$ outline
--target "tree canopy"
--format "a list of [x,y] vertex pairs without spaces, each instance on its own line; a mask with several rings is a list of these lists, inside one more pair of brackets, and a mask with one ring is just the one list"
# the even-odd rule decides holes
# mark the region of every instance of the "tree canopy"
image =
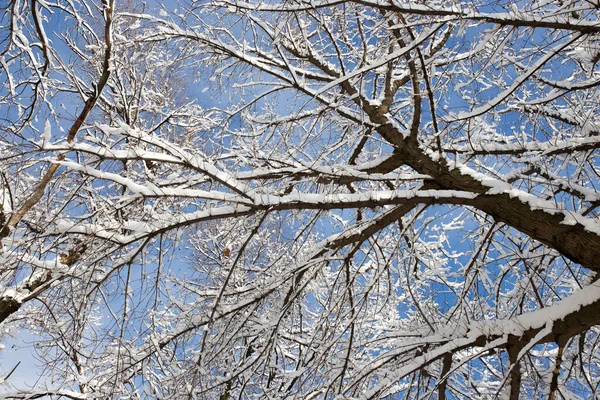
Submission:
[[34,388],[11,381],[12,365],[0,366],[5,398],[310,399],[591,398],[600,396],[600,282],[599,162],[600,134],[600,3],[596,0],[531,1],[441,0],[216,0],[156,2],[117,0],[2,0],[0,25],[0,327],[5,341],[26,331],[36,339],[30,349],[43,367]]

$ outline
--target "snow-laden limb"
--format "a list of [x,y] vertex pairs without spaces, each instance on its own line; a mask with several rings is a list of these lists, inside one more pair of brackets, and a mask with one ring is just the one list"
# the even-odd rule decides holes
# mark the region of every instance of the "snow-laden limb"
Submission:
[[[524,204],[528,205],[531,211],[540,210],[551,215],[562,215],[564,219],[561,224],[570,225],[580,224],[586,231],[600,235],[600,225],[595,218],[586,217],[578,213],[557,207],[555,203],[550,202],[532,194],[515,188],[508,183],[492,177],[479,173],[465,165],[461,165],[457,163],[456,167],[460,170],[461,174],[465,175],[477,180],[484,186],[490,188],[484,193],[487,195],[507,195],[511,198],[515,198]],[[587,201],[592,201],[596,200],[597,192],[589,190],[588,195],[591,198]]]
[[[420,204],[474,204],[475,194],[466,192],[454,191],[426,190],[400,190],[398,191],[386,191],[356,194],[330,195],[321,195],[294,193],[282,196],[260,195],[256,196],[256,204],[246,204],[242,201],[233,206],[213,207],[209,206],[204,210],[172,216],[168,215],[158,215],[150,222],[130,220],[113,227],[98,225],[72,222],[65,220],[59,221],[55,234],[75,233],[89,235],[123,245],[131,244],[147,238],[155,237],[159,234],[208,221],[239,217],[255,213],[260,210],[282,211],[286,210],[335,209],[354,209],[371,206],[377,206],[381,207],[403,205],[414,206]],[[123,229],[130,231],[129,235],[118,232]],[[185,194],[175,194],[174,197],[185,197]]]
[[[473,347],[481,348],[480,355],[485,351],[493,349],[514,346],[524,347],[556,340],[563,334],[569,338],[579,334],[600,322],[600,318],[594,311],[600,303],[600,283],[595,282],[551,306],[534,312],[523,314],[507,320],[491,320],[475,321],[465,326],[457,326],[454,331],[447,337],[441,336],[438,340],[439,346],[426,352],[379,381],[372,389],[357,398],[369,399],[384,395],[389,388],[405,376],[416,371],[448,354],[454,354],[464,349]],[[385,354],[385,358],[376,360],[362,368],[370,373],[387,364],[397,356],[406,352],[406,348],[401,348],[398,353],[390,352]],[[416,340],[415,348],[421,344]],[[568,327],[568,332],[563,331],[564,327]],[[437,343],[434,339],[428,343]]]
[[243,203],[249,201],[245,198],[237,195],[215,191],[206,191],[194,189],[179,188],[157,187],[149,182],[146,185],[140,184],[118,174],[101,171],[87,165],[83,165],[67,160],[54,160],[55,163],[72,170],[84,172],[88,176],[102,180],[106,180],[115,182],[128,189],[132,194],[132,196],[155,197],[182,197],[201,198],[207,200],[211,200],[238,203]]
[[140,140],[146,143],[157,147],[178,158],[191,167],[205,174],[229,187],[236,192],[243,196],[248,197],[250,190],[244,183],[240,182],[230,174],[217,168],[215,165],[202,159],[198,156],[190,154],[183,149],[175,146],[167,141],[162,140],[154,135],[152,135],[140,130],[131,129],[123,125],[117,129],[106,126],[99,126],[100,129],[109,132],[117,133],[131,138]]
[[389,182],[426,180],[430,178],[426,175],[405,173],[389,173],[385,174],[369,173],[364,172],[364,170],[370,168],[372,164],[367,164],[353,167],[343,165],[330,167],[314,166],[307,167],[305,166],[282,168],[266,169],[259,169],[251,171],[239,172],[235,174],[238,179],[242,180],[265,179],[270,179],[289,176],[300,177],[306,177],[317,176],[319,181],[326,183],[332,181],[339,183],[373,180],[374,181],[389,181]]
[[141,148],[117,149],[86,143],[72,143],[63,145],[59,144],[45,144],[41,146],[41,150],[52,152],[67,152],[72,151],[82,153],[88,153],[96,156],[102,159],[123,161],[132,160],[144,160],[158,162],[178,164],[179,165],[183,164],[183,160],[165,153],[151,151]]
[[450,153],[481,155],[501,155],[505,154],[512,155],[521,155],[533,157],[538,156],[548,156],[596,149],[600,147],[600,136],[591,136],[589,137],[578,137],[554,140],[544,142],[540,141],[534,141],[521,144],[522,143],[480,143],[475,147],[467,145],[462,145],[445,149],[444,151]]
[[[113,242],[122,246],[132,244],[149,238],[153,238],[163,233],[174,231],[174,230],[208,221],[231,218],[255,213],[259,209],[241,205],[234,206],[210,207],[199,211],[174,215],[165,214],[156,216],[151,222],[131,220],[111,227],[94,224],[77,223],[66,220],[60,220],[52,234],[83,234]],[[119,233],[123,229],[131,232],[127,234]]]
[[13,392],[2,393],[2,397],[6,399],[21,399],[23,400],[44,398],[50,396],[56,396],[68,399],[79,400],[86,400],[95,397],[88,395],[88,394],[70,390],[57,389],[55,390],[50,389],[46,390],[21,390]]
[[[589,33],[600,32],[600,28],[596,22],[590,21],[573,19],[561,14],[547,16],[513,10],[500,13],[478,12],[473,4],[459,4],[452,7],[424,4],[416,4],[408,2],[399,2],[388,0],[350,0],[360,5],[395,12],[428,16],[449,17],[520,27],[546,28]],[[334,0],[312,1],[309,6],[303,4],[291,5],[283,3],[271,5],[260,2],[255,3],[236,0],[222,0],[215,3],[228,7],[254,11],[277,12],[296,12],[333,7],[343,4],[344,0]],[[587,8],[592,9],[593,4],[588,4]]]
[[330,209],[359,208],[371,206],[380,206],[409,203],[417,203],[434,204],[438,203],[451,204],[472,204],[477,195],[470,192],[447,190],[396,190],[394,191],[378,191],[363,193],[359,193],[324,195],[295,192],[282,196],[266,195],[257,195],[255,201],[257,206],[283,210],[296,208],[303,209]]

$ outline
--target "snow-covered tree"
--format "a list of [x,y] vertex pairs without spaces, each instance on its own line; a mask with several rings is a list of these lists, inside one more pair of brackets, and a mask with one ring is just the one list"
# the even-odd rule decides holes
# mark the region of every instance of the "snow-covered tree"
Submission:
[[600,66],[600,3],[596,0],[535,1],[257,0],[211,0],[152,3],[118,0],[4,0],[0,25],[0,328],[5,339],[27,331],[35,340],[30,351],[38,357],[40,379],[31,389],[11,380],[12,365],[1,365],[7,398],[115,398],[206,399],[289,398],[307,399],[590,398],[600,396],[600,282],[600,174]]

